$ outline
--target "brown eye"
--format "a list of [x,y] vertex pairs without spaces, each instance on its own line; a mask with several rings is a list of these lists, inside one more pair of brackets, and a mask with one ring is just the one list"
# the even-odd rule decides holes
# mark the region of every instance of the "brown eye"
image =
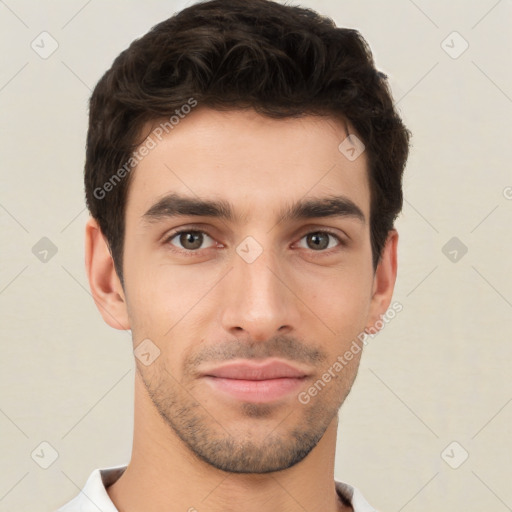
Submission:
[[326,231],[314,231],[316,232],[311,232],[304,236],[301,240],[306,239],[307,248],[316,251],[324,251],[333,248],[336,244],[330,246],[330,239],[337,240],[339,245],[343,245],[342,240],[338,236]]
[[187,230],[183,230],[175,233],[168,238],[167,242],[173,245],[172,240],[177,239],[181,247],[177,247],[186,251],[196,251],[201,248],[205,240],[205,236],[211,239],[206,233],[199,231]]

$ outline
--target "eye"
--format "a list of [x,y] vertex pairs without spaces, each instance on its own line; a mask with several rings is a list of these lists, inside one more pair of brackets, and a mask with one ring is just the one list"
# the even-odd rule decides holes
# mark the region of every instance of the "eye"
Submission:
[[182,246],[177,248],[187,251],[194,252],[201,248],[204,241],[205,236],[213,240],[208,234],[202,231],[192,230],[183,230],[172,233],[166,240],[166,244],[167,243],[174,245],[171,241],[177,238],[180,245]]
[[337,235],[328,231],[314,231],[306,234],[301,240],[306,239],[307,248],[313,249],[315,251],[324,251],[332,248],[336,245],[331,245],[329,242],[329,237],[338,241],[339,245],[343,246],[346,243]]

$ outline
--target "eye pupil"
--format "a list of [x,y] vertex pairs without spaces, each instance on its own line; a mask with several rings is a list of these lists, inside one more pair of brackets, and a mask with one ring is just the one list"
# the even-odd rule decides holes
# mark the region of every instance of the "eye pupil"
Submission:
[[[323,249],[327,248],[329,244],[329,235],[326,233],[314,233],[307,236],[310,241],[313,240],[314,242],[315,247],[312,248],[319,249],[317,248]],[[326,243],[322,244],[320,238],[321,239],[323,238]],[[319,241],[320,240],[320,243],[318,243]]]
[[[180,244],[187,249],[191,250],[199,248],[202,244],[202,234],[198,232],[188,232],[180,234]],[[188,241],[192,243],[192,247],[187,246]]]
[[[202,247],[204,240],[204,233],[201,231],[187,231],[183,231],[174,235],[179,237],[179,242],[182,248],[187,251],[194,252]],[[315,232],[311,232],[306,235],[307,245],[316,252],[319,252],[329,248],[330,237],[335,236],[326,231],[317,231]]]

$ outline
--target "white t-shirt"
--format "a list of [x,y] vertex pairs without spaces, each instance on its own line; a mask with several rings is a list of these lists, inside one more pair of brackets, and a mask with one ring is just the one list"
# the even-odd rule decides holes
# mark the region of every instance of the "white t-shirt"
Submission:
[[[72,500],[57,510],[57,512],[119,512],[108,495],[106,488],[118,480],[128,466],[124,465],[114,467],[99,469],[95,469],[91,474],[81,492]],[[335,486],[338,494],[343,497],[352,505],[354,512],[377,512],[365,499],[357,488],[335,480]]]

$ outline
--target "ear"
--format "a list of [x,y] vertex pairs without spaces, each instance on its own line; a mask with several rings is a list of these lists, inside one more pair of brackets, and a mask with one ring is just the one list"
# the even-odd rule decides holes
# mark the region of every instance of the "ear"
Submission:
[[130,325],[124,292],[116,272],[108,244],[96,220],[90,217],[86,224],[85,233],[85,264],[92,296],[105,322],[115,329],[124,330],[130,329]]
[[382,321],[378,322],[388,309],[391,301],[397,274],[397,256],[398,232],[393,228],[389,233],[384,247],[382,252],[381,259],[378,264],[374,277],[370,310],[365,331],[369,334],[374,334],[382,328]]

